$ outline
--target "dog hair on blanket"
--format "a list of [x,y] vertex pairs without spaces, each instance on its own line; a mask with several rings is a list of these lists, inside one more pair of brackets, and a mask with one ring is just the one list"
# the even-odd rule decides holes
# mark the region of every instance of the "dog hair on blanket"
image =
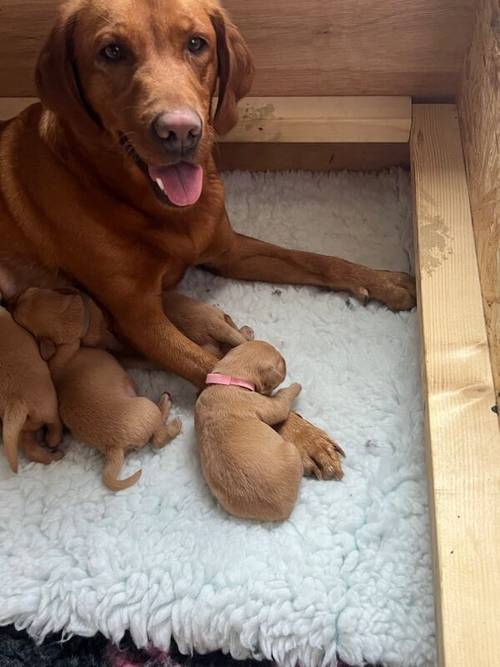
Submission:
[[[85,322],[85,310],[82,306],[82,296],[73,291],[63,290],[56,291],[30,288],[19,300],[14,312],[15,319],[40,340],[42,355],[47,360],[57,391],[61,419],[76,439],[100,450],[106,458],[103,477],[105,484],[112,490],[117,491],[130,487],[139,480],[143,471],[138,471],[125,480],[118,480],[126,449],[141,448],[151,441],[155,448],[161,448],[177,436],[181,429],[180,419],[165,423],[171,408],[170,397],[165,393],[157,406],[147,398],[137,396],[131,380],[115,358],[105,351],[81,346],[92,326]],[[96,324],[92,336],[93,344],[104,346],[113,342],[95,304],[85,297]]]
[[[3,439],[6,455],[11,469],[16,473],[18,468],[18,448],[20,447],[30,461],[49,464],[62,458],[63,453],[56,449],[62,439],[62,425],[59,418],[56,393],[47,364],[41,357],[37,344],[33,337],[14,321],[10,313],[0,305],[0,413],[3,423]],[[43,447],[36,439],[36,433],[44,426],[48,427],[47,442],[51,449]]]
[[272,427],[286,420],[294,401],[301,391],[301,386],[295,383],[271,396],[272,392],[286,378],[286,363],[278,351],[265,341],[245,342],[229,352],[215,367],[214,373],[242,378],[254,385],[257,391],[253,392],[239,386],[209,386],[199,396],[195,409],[195,425],[204,477],[212,492],[224,509],[237,517],[262,521],[282,521],[288,518],[295,504],[303,471],[301,457],[296,447],[282,438]]

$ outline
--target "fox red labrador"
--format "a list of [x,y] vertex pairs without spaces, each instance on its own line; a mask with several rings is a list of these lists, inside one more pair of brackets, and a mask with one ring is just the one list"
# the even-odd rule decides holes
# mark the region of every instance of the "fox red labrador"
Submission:
[[[215,133],[227,133],[238,120],[237,102],[250,91],[253,74],[252,58],[241,35],[216,0],[72,0],[63,7],[39,59],[36,77],[41,102],[0,127],[0,264],[14,273],[19,292],[31,285],[55,287],[66,280],[85,289],[111,313],[117,331],[150,360],[202,387],[216,360],[173,326],[162,308],[162,292],[176,286],[189,266],[204,267],[227,278],[320,286],[350,292],[362,300],[377,299],[395,310],[413,308],[415,297],[413,282],[407,274],[378,271],[337,258],[285,249],[233,232],[224,204],[224,190],[212,157]],[[323,478],[340,477],[339,453],[326,435],[293,413],[282,429],[286,438],[294,442],[301,453],[306,471]]]

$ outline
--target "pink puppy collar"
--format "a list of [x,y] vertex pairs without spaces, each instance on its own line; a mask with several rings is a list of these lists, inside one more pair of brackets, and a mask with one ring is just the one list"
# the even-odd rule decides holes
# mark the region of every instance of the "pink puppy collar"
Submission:
[[213,385],[236,386],[241,387],[253,392],[255,391],[255,385],[241,378],[235,377],[230,376],[217,373],[211,373],[207,375],[206,382],[207,385]]

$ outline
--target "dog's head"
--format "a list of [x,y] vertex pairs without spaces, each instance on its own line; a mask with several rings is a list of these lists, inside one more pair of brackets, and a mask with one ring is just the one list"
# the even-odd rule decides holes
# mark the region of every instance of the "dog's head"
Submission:
[[285,379],[287,371],[285,360],[276,348],[264,341],[250,341],[233,348],[216,366],[213,372],[239,377],[251,382],[255,385],[257,391],[265,395],[270,395]]
[[[78,133],[83,141],[91,133],[105,133],[135,160],[161,201],[176,206],[190,206],[200,198],[203,182],[203,167],[212,148],[214,130],[221,134],[227,133],[238,121],[237,103],[250,89],[253,76],[252,60],[243,38],[215,0],[71,0],[63,6],[58,20],[39,58],[36,76],[39,94],[44,104]],[[215,110],[213,100],[218,90],[218,101]]]

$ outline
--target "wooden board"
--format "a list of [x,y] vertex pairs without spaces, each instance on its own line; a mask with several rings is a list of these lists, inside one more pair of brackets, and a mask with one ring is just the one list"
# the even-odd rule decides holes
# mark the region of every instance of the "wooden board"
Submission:
[[[424,97],[454,96],[458,89],[461,65],[470,37],[472,0],[311,0],[226,0],[225,4],[246,37],[255,56],[257,75],[253,91],[256,96],[353,95],[406,95]],[[58,0],[0,0],[0,96],[30,96],[34,94],[33,71],[36,56],[54,18]]]
[[238,126],[220,140],[235,143],[285,142],[304,143],[335,143],[408,142],[411,124],[411,99],[407,97],[265,97],[259,98],[249,97],[240,103],[240,120]]
[[0,121],[4,120],[8,120],[14,117],[30,105],[38,101],[38,98],[6,98],[0,97]]
[[500,0],[478,0],[472,45],[466,60],[461,94],[459,98],[459,108],[473,219],[483,293],[483,297],[498,404],[500,395]]
[[216,161],[220,170],[270,171],[305,170],[309,171],[352,170],[364,171],[371,170],[379,170],[395,166],[409,168],[409,146],[404,143],[303,143],[299,144],[287,143],[262,143],[257,145],[249,143],[221,143],[216,147],[215,154]]
[[411,152],[414,186],[419,302],[422,329],[423,365],[427,404],[429,487],[435,554],[435,586],[440,667],[497,667],[500,659],[500,440],[498,421],[492,410],[495,399],[482,304],[467,186],[456,108],[452,105],[418,105],[414,107]]
[[[247,98],[240,103],[240,122],[234,130],[224,137],[219,138],[219,142],[236,143],[335,143],[408,143],[411,121],[411,99],[406,97],[382,97],[360,98],[345,97],[339,98],[326,97],[322,98]],[[0,120],[10,118],[34,102],[36,98],[0,98]]]

